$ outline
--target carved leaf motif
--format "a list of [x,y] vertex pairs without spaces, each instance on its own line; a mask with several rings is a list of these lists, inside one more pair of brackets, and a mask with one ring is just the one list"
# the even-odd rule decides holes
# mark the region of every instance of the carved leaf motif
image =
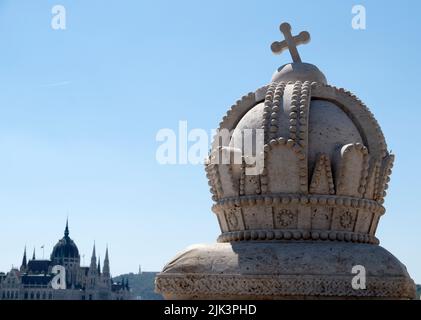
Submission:
[[340,165],[337,175],[337,194],[356,197],[362,197],[365,191],[366,181],[368,173],[368,162],[369,158],[368,153],[368,149],[360,143],[353,144],[348,144],[342,147],[340,155],[341,158]]

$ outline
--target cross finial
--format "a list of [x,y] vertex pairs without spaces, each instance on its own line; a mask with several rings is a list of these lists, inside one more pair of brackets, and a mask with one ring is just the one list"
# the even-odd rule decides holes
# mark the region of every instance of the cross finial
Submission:
[[283,34],[286,40],[278,42],[278,41],[272,43],[271,49],[274,54],[281,54],[284,50],[289,49],[293,62],[301,62],[301,59],[297,49],[297,45],[305,44],[310,41],[310,34],[306,31],[301,32],[298,36],[292,36],[291,32],[291,28],[290,24],[286,23],[282,23],[280,26],[280,30]]

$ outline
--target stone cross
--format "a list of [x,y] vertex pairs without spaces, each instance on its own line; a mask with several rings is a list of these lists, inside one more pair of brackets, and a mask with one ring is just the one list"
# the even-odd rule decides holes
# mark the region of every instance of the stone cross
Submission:
[[301,59],[297,49],[297,45],[305,44],[310,41],[310,34],[306,31],[301,32],[298,36],[292,36],[291,32],[291,28],[290,24],[286,23],[282,23],[280,26],[280,30],[283,34],[286,40],[278,42],[278,41],[272,43],[271,49],[274,54],[280,54],[288,48],[294,63],[301,63]]

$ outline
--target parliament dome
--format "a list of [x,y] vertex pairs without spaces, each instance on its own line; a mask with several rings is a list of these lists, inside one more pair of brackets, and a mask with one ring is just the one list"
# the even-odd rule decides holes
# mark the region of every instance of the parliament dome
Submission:
[[59,259],[64,258],[79,258],[79,251],[76,245],[73,240],[69,237],[69,232],[68,223],[66,223],[66,229],[65,227],[64,237],[58,241],[58,242],[54,247],[51,256],[51,260]]

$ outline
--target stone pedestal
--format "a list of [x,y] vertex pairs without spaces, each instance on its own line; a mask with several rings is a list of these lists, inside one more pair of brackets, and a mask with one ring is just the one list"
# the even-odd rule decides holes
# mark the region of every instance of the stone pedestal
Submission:
[[[220,243],[209,245],[195,245],[188,248],[173,259],[157,277],[156,288],[167,299],[327,299],[413,299],[415,287],[405,268],[391,253],[378,245],[331,242],[300,242],[254,242]],[[352,272],[352,268],[357,265],[366,267],[366,289],[353,289],[352,280],[355,276]]]

